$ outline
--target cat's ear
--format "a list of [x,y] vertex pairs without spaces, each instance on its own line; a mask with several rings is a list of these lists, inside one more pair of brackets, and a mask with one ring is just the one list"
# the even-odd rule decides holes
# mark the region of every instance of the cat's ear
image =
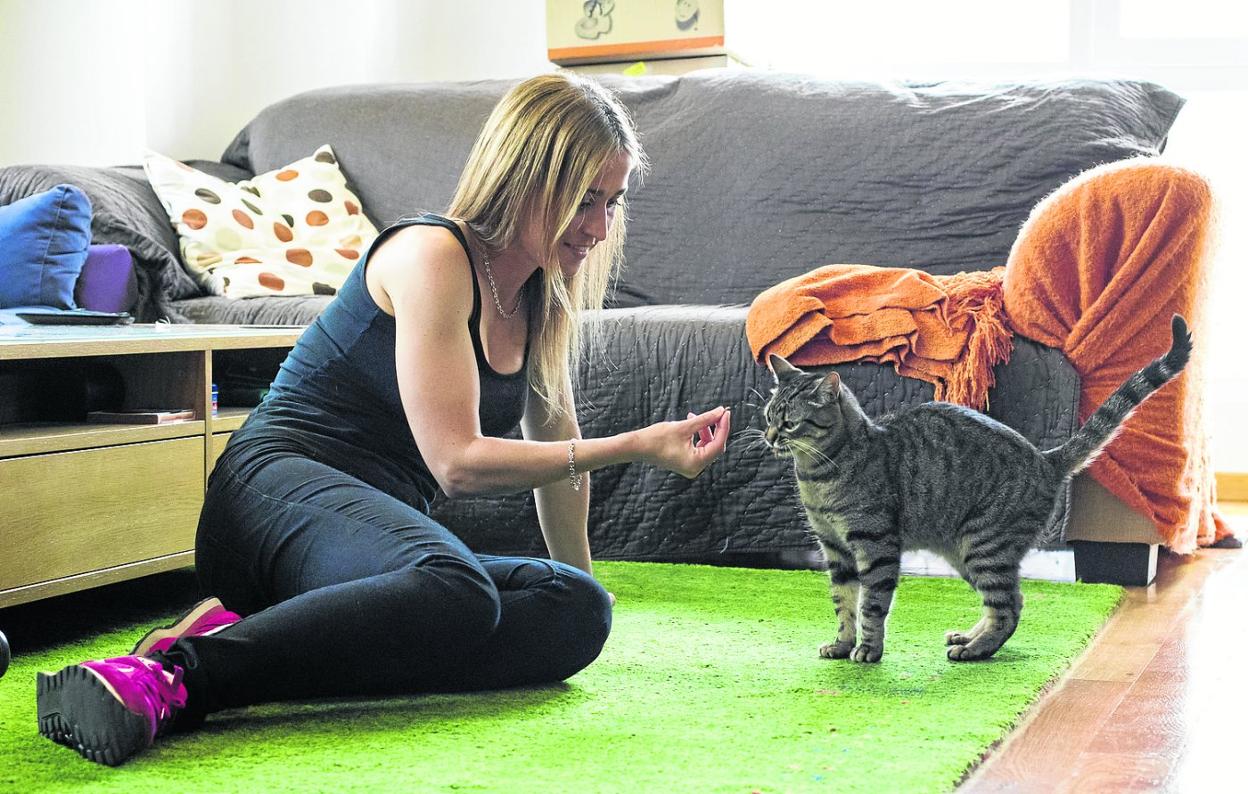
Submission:
[[768,362],[775,379],[779,382],[788,377],[801,371],[792,365],[779,355],[772,354],[768,356]]
[[829,401],[837,399],[839,397],[841,389],[841,379],[839,375],[836,371],[829,371],[821,380],[818,387],[818,392]]

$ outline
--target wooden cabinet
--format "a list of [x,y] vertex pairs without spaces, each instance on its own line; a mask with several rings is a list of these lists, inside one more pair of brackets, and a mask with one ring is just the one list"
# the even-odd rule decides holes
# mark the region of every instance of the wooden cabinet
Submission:
[[[249,406],[212,405],[213,371],[226,361],[236,364],[254,357],[261,371],[271,374],[303,329],[161,324],[92,328],[61,326],[0,326],[0,607],[192,564],[194,536],[207,475],[229,436],[251,412]],[[90,409],[190,408],[194,418],[163,424],[111,424],[88,421]]]

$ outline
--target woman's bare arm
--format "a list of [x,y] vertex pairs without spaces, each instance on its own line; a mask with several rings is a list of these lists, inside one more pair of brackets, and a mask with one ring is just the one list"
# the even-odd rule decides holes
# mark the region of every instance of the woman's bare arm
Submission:
[[[473,298],[472,274],[462,248],[448,231],[432,227],[414,227],[398,232],[371,256],[369,284],[379,287],[379,304],[389,303],[396,319],[396,366],[400,394],[413,436],[432,474],[448,496],[515,492],[567,480],[567,440],[516,440],[483,436],[479,422],[479,378],[468,324]],[[577,470],[586,473],[607,465],[644,460],[693,478],[721,452],[727,437],[727,413],[721,407],[687,420],[660,423],[612,436],[579,440],[576,445]],[[698,429],[715,426],[713,443],[695,448],[690,439]]]

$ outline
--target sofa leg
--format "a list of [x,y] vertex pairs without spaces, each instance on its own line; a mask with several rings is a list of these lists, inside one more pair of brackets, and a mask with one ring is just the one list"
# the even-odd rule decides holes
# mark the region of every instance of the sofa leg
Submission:
[[1089,583],[1106,583],[1130,586],[1148,586],[1156,576],[1158,544],[1072,540],[1070,544],[1074,550],[1075,574],[1077,580]]

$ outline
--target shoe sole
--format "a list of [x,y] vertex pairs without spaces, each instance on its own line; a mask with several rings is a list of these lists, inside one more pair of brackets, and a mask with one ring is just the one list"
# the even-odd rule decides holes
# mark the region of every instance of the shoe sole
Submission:
[[148,745],[148,720],[128,710],[101,679],[86,668],[76,665],[67,667],[56,673],[39,673],[37,677],[37,710],[39,733],[48,739],[71,748],[88,760],[111,766],[119,765]]
[[174,623],[168,626],[154,628],[141,638],[136,644],[129,655],[146,656],[154,645],[165,639],[179,639],[203,616],[215,608],[223,608],[219,598],[212,597],[199,602],[192,607]]

